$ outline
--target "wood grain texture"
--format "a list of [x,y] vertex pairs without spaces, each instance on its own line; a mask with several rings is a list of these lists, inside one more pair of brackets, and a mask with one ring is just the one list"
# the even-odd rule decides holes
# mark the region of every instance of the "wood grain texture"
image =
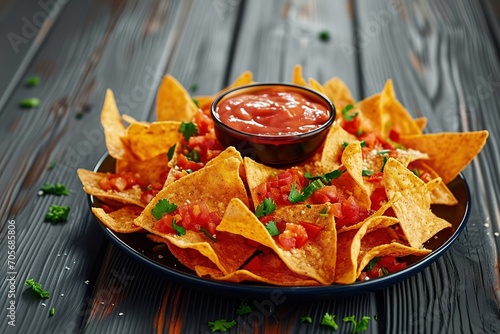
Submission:
[[500,99],[498,95],[500,67],[493,43],[480,6],[472,1],[465,1],[455,5],[446,1],[429,1],[397,2],[397,8],[384,1],[373,1],[369,5],[357,6],[362,41],[360,51],[364,84],[367,95],[380,91],[387,77],[393,79],[398,97],[414,116],[425,116],[429,119],[428,132],[451,131],[468,131],[486,129],[490,131],[490,137],[483,151],[464,172],[470,186],[472,201],[472,212],[466,229],[451,250],[424,272],[405,282],[384,291],[384,303],[387,307],[387,332],[394,333],[462,332],[469,333],[496,333],[500,331],[500,320],[498,316],[499,294],[499,274],[498,267],[500,218],[498,203],[499,170],[498,137]]

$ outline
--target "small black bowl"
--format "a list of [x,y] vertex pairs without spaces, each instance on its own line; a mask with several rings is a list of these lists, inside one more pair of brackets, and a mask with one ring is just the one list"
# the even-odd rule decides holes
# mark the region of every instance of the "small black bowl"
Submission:
[[[218,96],[211,105],[211,114],[214,121],[214,128],[216,136],[220,143],[226,147],[233,146],[243,155],[265,164],[272,165],[290,165],[308,159],[322,145],[328,133],[329,128],[335,120],[336,111],[334,106],[330,100],[322,94],[306,87],[297,85],[282,83],[259,83],[239,87],[225,92]],[[300,93],[304,98],[321,105],[329,111],[329,116],[327,121],[311,131],[303,133],[290,135],[278,135],[256,134],[239,131],[223,123],[220,118],[218,112],[218,107],[221,102],[240,95],[254,93],[271,88],[274,89],[278,88],[280,91]]]

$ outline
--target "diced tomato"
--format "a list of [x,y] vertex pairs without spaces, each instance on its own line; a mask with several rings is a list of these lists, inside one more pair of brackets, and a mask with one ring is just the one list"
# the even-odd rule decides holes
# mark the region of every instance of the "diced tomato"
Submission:
[[376,188],[373,192],[370,197],[371,199],[371,209],[374,210],[378,210],[383,204],[383,202],[387,200],[387,196],[386,193],[385,188],[381,187],[380,188]]
[[376,172],[366,178],[366,181],[372,183],[381,183],[383,178],[383,172],[377,171],[379,172]]
[[322,226],[307,222],[300,222],[300,226],[301,224],[305,229],[309,240],[314,240],[318,233],[323,230],[324,227]]
[[338,202],[341,200],[342,196],[341,192],[338,189],[338,188],[333,185],[328,185],[330,186],[325,186],[317,190],[312,194],[311,198],[311,202],[314,204],[323,204],[327,202],[334,203]]
[[172,226],[172,220],[175,219],[177,224],[181,218],[179,215],[173,216],[175,215],[166,214],[168,215],[164,215],[161,219],[156,222],[156,228],[159,232],[163,233],[168,234],[176,233]]
[[177,164],[177,166],[183,170],[188,170],[188,169],[194,172],[204,167],[204,164],[200,162],[196,162],[188,160],[183,154],[179,154]]
[[359,117],[355,117],[351,120],[353,121],[347,121],[344,119],[342,119],[341,124],[342,128],[348,132],[354,135],[357,135],[360,128],[360,121]]
[[354,224],[363,220],[368,216],[368,211],[357,203],[353,196],[351,196],[343,202],[341,207],[342,211],[342,217],[336,221],[337,228],[345,226]]
[[286,223],[286,229],[277,237],[282,247],[286,250],[290,250],[294,248],[301,248],[308,240],[308,236],[305,227],[299,224],[290,223]]
[[107,191],[113,190],[113,188],[109,178],[107,177],[103,178],[99,181],[99,186],[102,190]]
[[381,271],[379,266],[377,265],[379,264],[375,264],[372,269],[369,270],[365,272],[365,275],[369,278],[374,279],[372,278],[377,278],[381,276]]
[[340,203],[334,203],[331,208],[330,211],[336,218],[341,218],[343,216],[342,211],[342,204]]
[[292,175],[290,172],[286,171],[284,172],[279,174],[278,177],[278,186],[281,187],[291,184],[292,180]]
[[252,271],[256,271],[261,270],[263,269],[261,264],[259,256],[254,256],[243,268]]
[[405,268],[406,268],[406,262],[400,262],[393,256],[383,256],[377,263],[380,268],[385,268],[389,273],[393,273],[401,270]]
[[400,138],[400,136],[399,132],[395,131],[396,130],[391,129],[389,134],[389,138],[393,141],[395,142],[399,142]]

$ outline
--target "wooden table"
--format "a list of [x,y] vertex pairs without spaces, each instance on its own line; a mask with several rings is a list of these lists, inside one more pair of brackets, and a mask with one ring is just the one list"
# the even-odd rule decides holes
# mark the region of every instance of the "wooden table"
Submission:
[[[319,324],[325,311],[337,316],[340,333],[351,333],[351,326],[342,322],[343,316],[371,316],[367,333],[500,333],[500,295],[498,259],[500,247],[500,157],[499,153],[500,107],[500,81],[498,5],[485,0],[343,1],[192,0],[188,1],[120,0],[80,1],[72,0],[6,0],[0,4],[0,148],[1,278],[1,333],[209,333],[208,320],[233,319],[241,298],[214,294],[173,281],[135,261],[112,245],[93,217],[75,172],[78,167],[92,169],[106,150],[99,118],[106,88],[113,89],[121,112],[142,120],[153,120],[155,95],[161,77],[169,72],[186,87],[197,86],[196,95],[214,94],[247,69],[253,72],[255,81],[290,81],[294,64],[302,64],[305,76],[323,82],[335,75],[345,80],[357,100],[380,91],[388,78],[393,78],[397,96],[413,115],[428,117],[428,132],[489,129],[490,136],[484,150],[463,173],[470,185],[472,209],[467,227],[447,253],[424,271],[398,284],[373,293],[308,301],[289,300],[261,311],[261,317],[241,318],[230,333],[330,333],[332,329]],[[71,206],[68,223],[54,225],[42,222],[50,204]],[[62,182],[71,190],[68,197],[37,196],[41,184]],[[46,300],[35,299],[23,284],[30,277],[40,282],[52,295]],[[41,103],[37,109],[20,109],[20,99],[39,96]],[[15,234],[15,254],[8,263],[8,235]],[[24,83],[32,74],[42,77],[39,85],[29,88]],[[300,323],[299,316],[312,316],[313,324]],[[328,42],[317,36],[322,31],[330,32]],[[249,299],[251,305],[263,304],[263,298]],[[11,314],[15,314],[15,328],[9,324]],[[8,309],[14,300],[15,313]],[[56,314],[48,314],[53,306]]]

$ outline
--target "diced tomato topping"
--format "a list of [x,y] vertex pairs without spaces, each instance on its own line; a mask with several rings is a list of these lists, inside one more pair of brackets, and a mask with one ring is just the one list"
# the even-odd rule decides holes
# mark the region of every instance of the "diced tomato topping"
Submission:
[[176,232],[173,228],[172,226],[172,222],[175,218],[176,224],[180,225],[179,221],[183,219],[180,215],[176,215],[166,214],[168,215],[164,215],[161,219],[156,222],[156,228],[159,232],[167,234],[175,234]]
[[351,121],[347,121],[344,119],[342,119],[341,124],[342,128],[348,132],[354,135],[357,135],[360,128],[360,118],[358,117],[354,117]]
[[383,172],[379,172],[381,171],[377,172],[376,172],[366,178],[366,181],[372,183],[381,183],[383,178]]
[[301,224],[305,229],[309,240],[314,240],[318,233],[323,230],[324,227],[322,226],[307,222],[300,222],[300,226]]
[[294,248],[301,248],[308,240],[308,236],[305,227],[299,224],[290,223],[286,223],[286,229],[278,237],[279,242],[284,250],[290,250]]
[[371,199],[371,209],[374,210],[378,210],[382,206],[384,201],[387,201],[387,197],[386,193],[385,188],[381,187],[380,188],[376,188],[373,192],[370,197]]
[[124,173],[112,174],[108,175],[107,177],[100,180],[99,185],[102,190],[108,191],[110,190],[121,191],[129,189],[137,185],[141,187],[142,183],[140,179],[140,175],[134,173],[128,172],[122,172]]
[[204,164],[200,162],[195,162],[187,159],[183,154],[179,154],[178,157],[177,166],[183,170],[188,170],[188,169],[194,172],[204,167]]
[[393,256],[388,255],[381,258],[373,265],[372,269],[362,272],[359,278],[360,280],[364,280],[368,278],[377,278],[382,276],[386,273],[392,273],[397,272],[407,267],[406,262],[400,262]]
[[302,173],[297,169],[292,168],[281,173],[276,176],[272,176],[265,182],[256,187],[256,191],[260,202],[265,198],[272,198],[277,205],[289,205],[292,203],[287,199],[292,188],[292,184],[295,184],[298,192],[300,192],[305,184],[306,180]]
[[343,216],[342,211],[342,203],[334,203],[331,208],[330,211],[336,218],[341,218]]
[[368,217],[368,211],[357,203],[354,197],[350,196],[348,199],[343,202],[341,207],[342,213],[342,217],[336,221],[337,228],[345,226],[354,224],[363,220]]
[[328,185],[330,186],[325,186],[317,190],[312,194],[311,199],[310,201],[314,204],[323,204],[328,202],[333,203],[339,202],[343,199],[343,195],[341,191],[335,186],[333,185]]
[[396,130],[391,129],[389,134],[389,138],[393,141],[395,142],[399,142],[400,138],[400,136],[399,132],[395,131]]

